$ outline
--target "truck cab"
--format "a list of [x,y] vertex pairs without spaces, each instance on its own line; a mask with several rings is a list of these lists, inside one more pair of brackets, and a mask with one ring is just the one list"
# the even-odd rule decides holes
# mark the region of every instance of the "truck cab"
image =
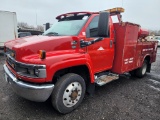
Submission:
[[[75,13],[70,13],[61,15],[56,18],[60,21],[56,24],[63,24],[61,29],[60,30],[59,27],[60,25],[58,25],[59,32],[57,32],[58,34],[56,35],[65,35],[63,34],[72,35],[76,35],[80,42],[77,41],[77,44],[81,44],[84,40],[84,42],[89,42],[94,40],[95,39],[100,37],[98,31],[99,14],[97,13],[91,14],[93,13],[87,12],[73,12]],[[106,25],[106,29],[107,33],[104,33],[107,35],[101,35],[103,36],[103,40],[100,41],[95,44],[89,45],[87,45],[87,48],[80,47],[81,45],[76,46],[76,45],[71,46],[75,49],[77,48],[80,49],[82,48],[83,52],[84,52],[88,53],[92,62],[93,71],[94,73],[103,71],[107,69],[111,69],[112,67],[113,60],[114,54],[114,46],[113,41],[114,43],[114,38],[113,25],[111,17],[109,15],[106,17],[107,18],[102,20],[106,21]],[[53,25],[49,30],[44,33],[44,35],[45,35],[51,32],[52,33],[56,27]],[[105,22],[101,21],[104,23],[105,23]],[[62,16],[62,20],[61,18]],[[62,30],[62,34],[61,32]],[[98,56],[98,60],[97,58]]]
[[[46,101],[50,96],[51,98],[53,107],[61,113],[65,114],[70,112],[79,106],[83,99],[86,92],[90,94],[94,94],[95,85],[103,86],[107,83],[118,79],[120,74],[128,72],[138,77],[143,77],[148,72],[150,72],[151,64],[156,58],[157,46],[158,42],[143,42],[143,40],[148,34],[148,32],[144,30],[137,24],[126,22],[122,22],[121,18],[121,14],[125,10],[122,8],[115,8],[97,12],[73,12],[60,15],[55,18],[59,21],[56,23],[42,35],[21,38],[11,41],[5,43],[6,62],[4,65],[5,79],[9,82],[15,93],[29,100],[40,102]],[[113,16],[116,15],[119,21],[118,23],[113,23],[111,16]]]

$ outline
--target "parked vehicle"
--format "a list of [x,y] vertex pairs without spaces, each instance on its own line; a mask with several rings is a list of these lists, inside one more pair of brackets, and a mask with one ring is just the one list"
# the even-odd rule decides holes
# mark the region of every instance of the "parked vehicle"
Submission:
[[154,41],[154,36],[148,36],[145,38],[149,41]]
[[160,36],[155,36],[154,39],[158,41],[158,46],[160,46]]
[[1,11],[0,12],[0,53],[4,51],[4,43],[8,41],[8,40],[12,40],[18,38],[17,25],[17,19],[16,14],[15,12]]
[[29,32],[19,32],[18,34],[18,38],[29,36],[31,36],[31,33]]
[[21,28],[19,26],[18,31],[19,37],[22,36],[26,37],[25,36],[37,35],[41,35],[43,32],[38,30],[32,29],[34,28],[26,28],[28,27],[23,28],[25,27]]
[[[70,112],[78,107],[82,101],[86,92],[90,94],[94,94],[95,85],[101,86],[114,80],[119,79],[119,75],[128,72],[140,78],[144,76],[146,72],[150,72],[151,65],[156,59],[157,46],[158,42],[154,41],[142,41],[149,33],[148,31],[141,29],[140,25],[128,22],[121,22],[121,14],[125,10],[122,8],[115,8],[99,12],[73,12],[60,15],[55,18],[59,21],[40,36],[33,36],[14,40],[5,43],[6,51],[6,63],[4,64],[5,78],[10,84],[14,91],[19,95],[29,100],[40,102],[46,101],[50,96],[51,98],[53,107],[61,113],[65,114]],[[119,21],[118,23],[113,23],[111,16],[117,16]]]

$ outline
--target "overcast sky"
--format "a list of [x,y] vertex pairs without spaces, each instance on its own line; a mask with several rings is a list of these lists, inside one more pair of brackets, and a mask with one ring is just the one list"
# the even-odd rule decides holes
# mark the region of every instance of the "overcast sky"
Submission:
[[[99,11],[115,7],[121,7],[125,8],[125,13],[121,14],[123,15],[123,21],[127,21],[139,24],[144,28],[149,29],[153,29],[160,30],[160,0],[0,0],[0,10],[16,12],[17,14],[17,18],[19,22],[26,22],[30,25],[32,25],[36,26],[36,22],[38,25],[42,25],[47,22],[54,23],[55,21],[55,17],[60,14],[68,12],[79,11]],[[36,14],[37,16],[37,23],[36,20]]]

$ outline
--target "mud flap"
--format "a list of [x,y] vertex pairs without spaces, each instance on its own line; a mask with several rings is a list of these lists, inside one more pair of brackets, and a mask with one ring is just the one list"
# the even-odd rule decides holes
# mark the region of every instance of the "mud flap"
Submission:
[[147,72],[150,73],[151,68],[151,64],[150,62],[147,66]]
[[92,95],[90,96],[94,95],[95,89],[95,83],[89,83],[87,87],[87,88],[86,92],[90,95]]

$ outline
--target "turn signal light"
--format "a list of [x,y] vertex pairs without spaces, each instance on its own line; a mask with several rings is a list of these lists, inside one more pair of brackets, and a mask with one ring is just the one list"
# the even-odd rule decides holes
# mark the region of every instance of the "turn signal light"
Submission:
[[45,59],[46,57],[46,52],[43,50],[39,50],[39,55],[41,59]]
[[11,55],[14,59],[15,57],[15,53],[11,53]]

